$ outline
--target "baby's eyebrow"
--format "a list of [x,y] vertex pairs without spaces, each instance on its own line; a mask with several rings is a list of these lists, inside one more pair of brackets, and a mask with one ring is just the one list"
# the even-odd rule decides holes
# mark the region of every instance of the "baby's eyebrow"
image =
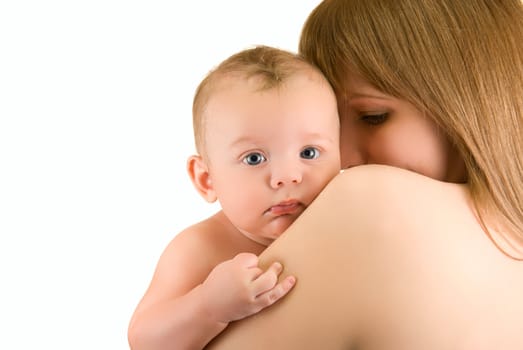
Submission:
[[256,144],[261,143],[254,138],[255,137],[249,136],[242,136],[238,138],[233,140],[230,142],[230,146],[234,147],[245,144]]
[[327,141],[327,142],[334,143],[338,141],[332,137],[332,135],[321,134],[316,132],[312,132],[304,135],[304,140],[308,141],[311,143]]
[[242,136],[238,138],[233,140],[227,145],[228,149],[234,152],[244,152],[249,149],[249,150],[258,149],[265,149],[265,144],[263,140],[257,139],[251,136]]

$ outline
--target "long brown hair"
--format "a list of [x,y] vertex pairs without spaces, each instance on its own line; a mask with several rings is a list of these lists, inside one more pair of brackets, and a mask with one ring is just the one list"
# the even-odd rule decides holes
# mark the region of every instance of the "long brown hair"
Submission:
[[339,98],[344,98],[344,83],[349,70],[359,73],[379,90],[410,102],[435,120],[458,150],[465,163],[471,193],[482,224],[502,231],[503,237],[521,252],[523,245],[523,7],[521,0],[420,0],[412,1],[390,0],[324,0],[310,15],[303,28],[299,48],[300,53],[324,72]]

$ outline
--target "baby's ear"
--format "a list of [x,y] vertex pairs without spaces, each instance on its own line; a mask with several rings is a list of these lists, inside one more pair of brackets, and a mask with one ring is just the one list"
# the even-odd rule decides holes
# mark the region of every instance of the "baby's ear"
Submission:
[[209,172],[208,167],[204,160],[198,155],[193,155],[188,158],[187,165],[187,170],[191,180],[196,189],[200,194],[207,202],[212,203],[216,201],[217,197],[213,187]]

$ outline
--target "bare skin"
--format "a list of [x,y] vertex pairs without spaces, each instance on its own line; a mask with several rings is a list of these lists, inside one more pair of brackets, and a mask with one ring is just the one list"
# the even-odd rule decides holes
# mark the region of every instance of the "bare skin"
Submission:
[[[258,268],[258,256],[266,247],[251,240],[238,231],[221,211],[213,216],[184,230],[174,238],[166,248],[159,261],[150,285],[134,313],[130,325],[130,329],[138,329],[149,335],[144,336],[136,332],[130,332],[140,340],[133,340],[136,348],[144,347],[148,349],[161,348],[174,343],[186,349],[202,349],[212,337],[220,332],[227,326],[228,322],[220,319],[212,312],[221,306],[226,310],[239,311],[228,306],[228,302],[237,304],[236,299],[250,299],[253,284],[260,281],[268,286],[269,293],[265,293],[245,305],[251,308],[247,313],[256,312],[283,296],[293,286],[294,278],[284,280],[276,285],[275,277],[281,272],[281,264],[275,263],[264,270]],[[216,291],[215,286],[222,289],[219,300],[215,303],[216,293],[206,293],[206,288],[202,288],[202,284],[212,284],[211,290]],[[237,285],[237,277],[242,275],[252,277],[242,285]],[[229,273],[224,274],[216,269],[230,268]],[[244,316],[224,314],[234,320]],[[232,279],[229,284],[223,277]],[[177,334],[176,339],[171,339],[173,333]]]
[[275,260],[281,261],[286,268],[280,277],[292,274],[298,278],[298,283],[288,296],[256,316],[235,323],[210,344],[207,349],[327,349],[454,349],[465,350],[498,349],[521,349],[523,342],[523,321],[523,264],[509,258],[494,246],[478,222],[466,186],[437,181],[412,172],[385,166],[371,165],[349,169],[335,179],[300,218],[260,256],[261,266]]
[[[262,269],[258,265],[258,255],[295,221],[326,185],[340,170],[339,141],[339,121],[334,93],[326,80],[314,69],[291,56],[284,56],[304,68],[285,78],[285,83],[268,89],[264,88],[260,77],[252,78],[231,73],[219,75],[220,82],[205,103],[205,152],[188,157],[187,168],[190,178],[201,196],[209,202],[219,201],[222,211],[206,220],[188,228],[176,236],[163,252],[149,287],[133,315],[128,332],[129,345],[134,350],[201,349],[232,322],[254,314],[285,296],[294,285],[295,279],[292,275],[278,281],[283,265],[276,261]],[[270,52],[265,47],[263,59],[270,59]]]

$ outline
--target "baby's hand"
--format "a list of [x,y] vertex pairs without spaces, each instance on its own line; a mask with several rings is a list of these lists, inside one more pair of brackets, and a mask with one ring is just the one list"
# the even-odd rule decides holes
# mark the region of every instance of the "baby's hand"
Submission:
[[203,283],[202,288],[204,302],[207,306],[208,313],[219,322],[226,323],[243,318],[258,312],[264,308],[271,305],[288,293],[295,284],[296,280],[294,276],[288,276],[278,284],[278,277],[284,268],[277,262],[273,263],[265,272],[258,267],[258,257],[250,253],[240,253],[232,259],[224,262],[215,267]]

